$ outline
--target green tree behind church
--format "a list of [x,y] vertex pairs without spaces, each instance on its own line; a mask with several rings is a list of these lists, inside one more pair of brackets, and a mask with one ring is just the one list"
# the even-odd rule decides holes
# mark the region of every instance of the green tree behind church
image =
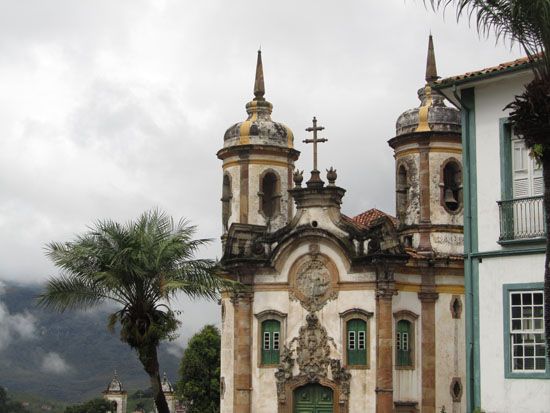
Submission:
[[53,242],[46,246],[47,254],[61,271],[61,275],[49,280],[45,290],[39,297],[39,304],[62,312],[69,309],[86,309],[108,301],[115,304],[118,310],[109,316],[108,325],[112,331],[118,323],[120,327],[120,339],[135,349],[142,364],[150,379],[154,400],[159,413],[170,413],[162,390],[157,352],[160,341],[174,339],[179,323],[168,301],[180,292],[192,298],[216,299],[221,289],[231,287],[230,283],[218,275],[217,267],[212,260],[194,258],[197,249],[209,241],[202,239],[194,240],[195,227],[190,226],[185,219],[175,223],[172,218],[157,210],[143,213],[137,220],[121,224],[110,220],[98,221],[88,231],[71,242],[59,243]]
[[216,413],[220,411],[220,354],[221,338],[218,329],[212,325],[207,325],[198,333],[191,338],[183,356],[180,367],[180,379],[177,384],[177,395],[183,402],[187,409],[187,413]]
[[498,39],[502,38],[517,42],[528,56],[535,79],[526,86],[524,92],[505,108],[511,109],[510,117],[515,134],[523,138],[532,155],[541,163],[543,169],[544,189],[544,205],[546,221],[546,254],[544,284],[545,306],[545,324],[547,353],[550,358],[550,57],[547,52],[550,48],[550,0],[430,0],[431,5],[436,9],[455,6],[457,19],[464,17],[475,22],[478,32],[483,35],[493,32]]

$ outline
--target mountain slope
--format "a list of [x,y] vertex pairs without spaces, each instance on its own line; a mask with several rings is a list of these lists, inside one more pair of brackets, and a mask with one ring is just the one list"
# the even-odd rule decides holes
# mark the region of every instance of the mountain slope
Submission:
[[[74,402],[100,396],[110,380],[115,368],[126,389],[149,388],[148,377],[143,370],[134,351],[119,340],[117,334],[112,334],[106,329],[108,308],[101,309],[91,312],[68,312],[61,314],[37,308],[34,304],[34,298],[41,291],[39,286],[24,286],[6,285],[0,299],[10,315],[23,314],[29,319],[29,313],[34,319],[34,326],[32,338],[14,337],[8,345],[0,349],[0,384],[11,391],[31,393],[54,399]],[[179,363],[178,358],[166,351],[167,346],[163,345],[159,353],[161,369],[165,370],[171,380],[175,382]]]

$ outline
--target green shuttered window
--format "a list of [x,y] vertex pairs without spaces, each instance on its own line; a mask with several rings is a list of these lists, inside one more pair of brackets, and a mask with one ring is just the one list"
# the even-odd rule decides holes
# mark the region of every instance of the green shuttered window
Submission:
[[347,322],[347,361],[348,365],[359,365],[363,366],[367,364],[367,325],[365,321],[361,319],[352,319]]
[[399,320],[397,324],[396,341],[396,366],[412,366],[411,347],[411,323],[406,320]]
[[266,320],[262,322],[262,348],[261,357],[263,365],[271,365],[279,363],[280,343],[280,322],[276,320]]

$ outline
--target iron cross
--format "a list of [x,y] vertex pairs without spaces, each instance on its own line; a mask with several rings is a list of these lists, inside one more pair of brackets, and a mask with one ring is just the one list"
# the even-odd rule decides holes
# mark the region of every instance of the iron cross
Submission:
[[313,143],[313,170],[317,171],[317,143],[323,143],[329,140],[325,138],[317,138],[317,131],[321,131],[325,128],[321,126],[317,126],[317,121],[316,117],[313,117],[313,126],[306,128],[306,132],[313,132],[313,139],[306,139],[302,141],[305,143]]

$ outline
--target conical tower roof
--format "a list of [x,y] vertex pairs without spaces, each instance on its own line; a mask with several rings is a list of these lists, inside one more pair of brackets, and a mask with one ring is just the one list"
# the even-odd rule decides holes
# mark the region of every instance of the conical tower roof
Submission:
[[265,93],[265,89],[263,67],[261,51],[258,50],[256,68],[256,73],[254,81],[254,99],[246,104],[246,110],[248,117],[245,121],[236,123],[227,130],[224,135],[224,147],[253,144],[264,145],[270,145],[288,148],[292,148],[294,137],[292,132],[288,127],[281,123],[272,121],[271,116],[273,105],[264,98]]
[[410,109],[402,113],[397,120],[396,125],[396,136],[417,132],[455,132],[460,133],[461,121],[460,111],[453,107],[447,107],[444,102],[444,96],[431,88],[431,84],[438,79],[432,34],[429,35],[428,48],[426,63],[425,86],[418,90],[418,95],[421,102],[419,107]]

